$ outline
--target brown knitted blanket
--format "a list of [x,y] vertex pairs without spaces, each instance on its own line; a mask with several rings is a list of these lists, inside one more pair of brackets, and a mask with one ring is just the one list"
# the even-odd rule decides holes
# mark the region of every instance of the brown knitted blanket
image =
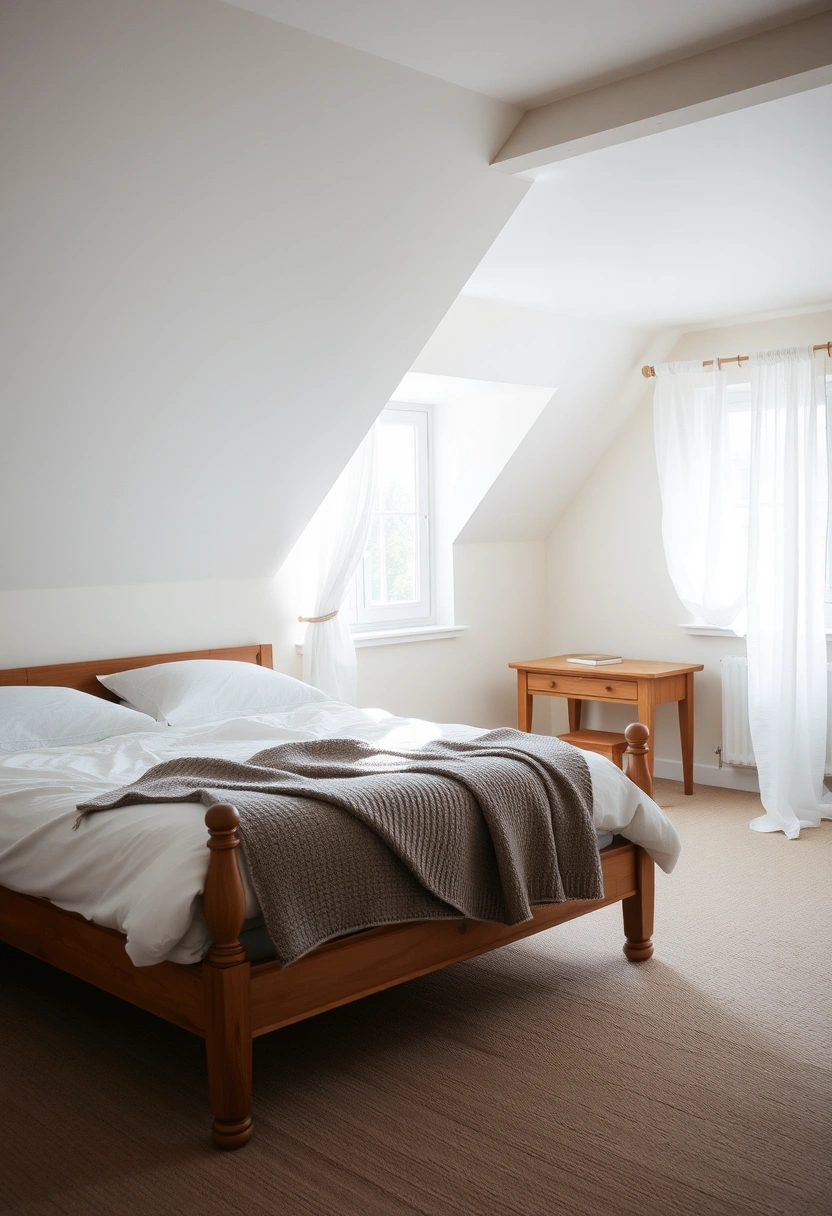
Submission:
[[578,750],[554,738],[500,728],[469,742],[436,741],[421,750],[399,751],[344,738],[284,744],[257,753],[246,763],[210,758],[180,758],[157,765],[132,784],[79,804],[79,824],[87,814],[135,803],[192,801],[233,803],[239,812],[241,842],[266,926],[281,964],[287,965],[329,939],[370,927],[409,921],[465,917],[514,924],[529,920],[533,904],[603,897],[602,872],[592,820],[592,784],[586,762]]

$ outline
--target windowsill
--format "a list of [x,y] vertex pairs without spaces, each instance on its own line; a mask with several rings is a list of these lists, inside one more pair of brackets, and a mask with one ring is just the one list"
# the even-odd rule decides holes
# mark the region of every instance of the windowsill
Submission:
[[[692,622],[678,624],[678,628],[690,636],[709,636],[729,638],[745,641],[745,639],[728,627]],[[827,639],[832,641],[832,625],[828,625],[825,630]]]
[[[356,649],[417,642],[427,642],[454,638],[459,636],[470,627],[460,625],[429,625],[425,626],[414,626],[398,629],[386,629],[352,634]],[[295,649],[298,654],[303,654],[303,643],[296,643]]]
[[678,624],[678,628],[689,635],[694,636],[712,636],[734,638],[744,640],[729,627],[696,622],[687,622]]

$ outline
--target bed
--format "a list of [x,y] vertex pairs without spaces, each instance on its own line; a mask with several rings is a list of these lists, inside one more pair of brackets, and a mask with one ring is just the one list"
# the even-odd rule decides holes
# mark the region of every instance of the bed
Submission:
[[[213,805],[204,816],[208,861],[199,880],[201,906],[193,922],[204,927],[204,941],[196,942],[192,924],[189,955],[185,935],[176,948],[138,957],[126,933],[51,902],[45,893],[22,893],[21,882],[0,878],[0,940],[205,1038],[214,1144],[227,1151],[242,1147],[252,1135],[252,1038],[370,994],[505,945],[615,902],[622,902],[626,958],[637,964],[652,956],[654,861],[640,842],[616,836],[600,852],[604,884],[604,898],[535,906],[531,920],[515,925],[461,919],[414,922],[370,929],[329,941],[286,968],[274,959],[260,960],[242,945],[251,901],[239,855],[238,815],[232,804]],[[195,651],[0,671],[0,685],[61,686],[115,701],[116,697],[99,683],[96,676],[163,663],[208,658],[272,666],[271,647],[265,644],[230,649]],[[633,805],[652,788],[646,762],[648,731],[635,723],[627,731],[628,776],[638,789],[626,782]],[[336,708],[328,708],[331,735],[341,721]],[[152,822],[144,825],[144,840],[152,839]],[[258,721],[256,738],[272,728]],[[633,823],[648,807],[642,806],[632,815]],[[602,756],[593,763],[612,768]],[[614,779],[602,768],[604,779]]]

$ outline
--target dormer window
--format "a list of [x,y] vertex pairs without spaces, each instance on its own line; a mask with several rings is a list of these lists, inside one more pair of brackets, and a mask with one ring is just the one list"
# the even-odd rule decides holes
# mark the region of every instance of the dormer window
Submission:
[[430,434],[430,410],[428,406],[405,407],[390,405],[383,412],[376,425],[376,486],[368,541],[356,574],[354,592],[354,630],[377,629],[389,624],[397,627],[413,623],[428,624],[433,616],[432,573]]

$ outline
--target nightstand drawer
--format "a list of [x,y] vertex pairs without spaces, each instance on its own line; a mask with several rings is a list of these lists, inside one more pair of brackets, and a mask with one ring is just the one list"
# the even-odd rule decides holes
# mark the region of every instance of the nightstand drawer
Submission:
[[559,694],[579,699],[583,696],[592,699],[606,699],[637,702],[637,685],[636,681],[617,680],[606,677],[571,676],[528,674],[528,693],[542,693]]

